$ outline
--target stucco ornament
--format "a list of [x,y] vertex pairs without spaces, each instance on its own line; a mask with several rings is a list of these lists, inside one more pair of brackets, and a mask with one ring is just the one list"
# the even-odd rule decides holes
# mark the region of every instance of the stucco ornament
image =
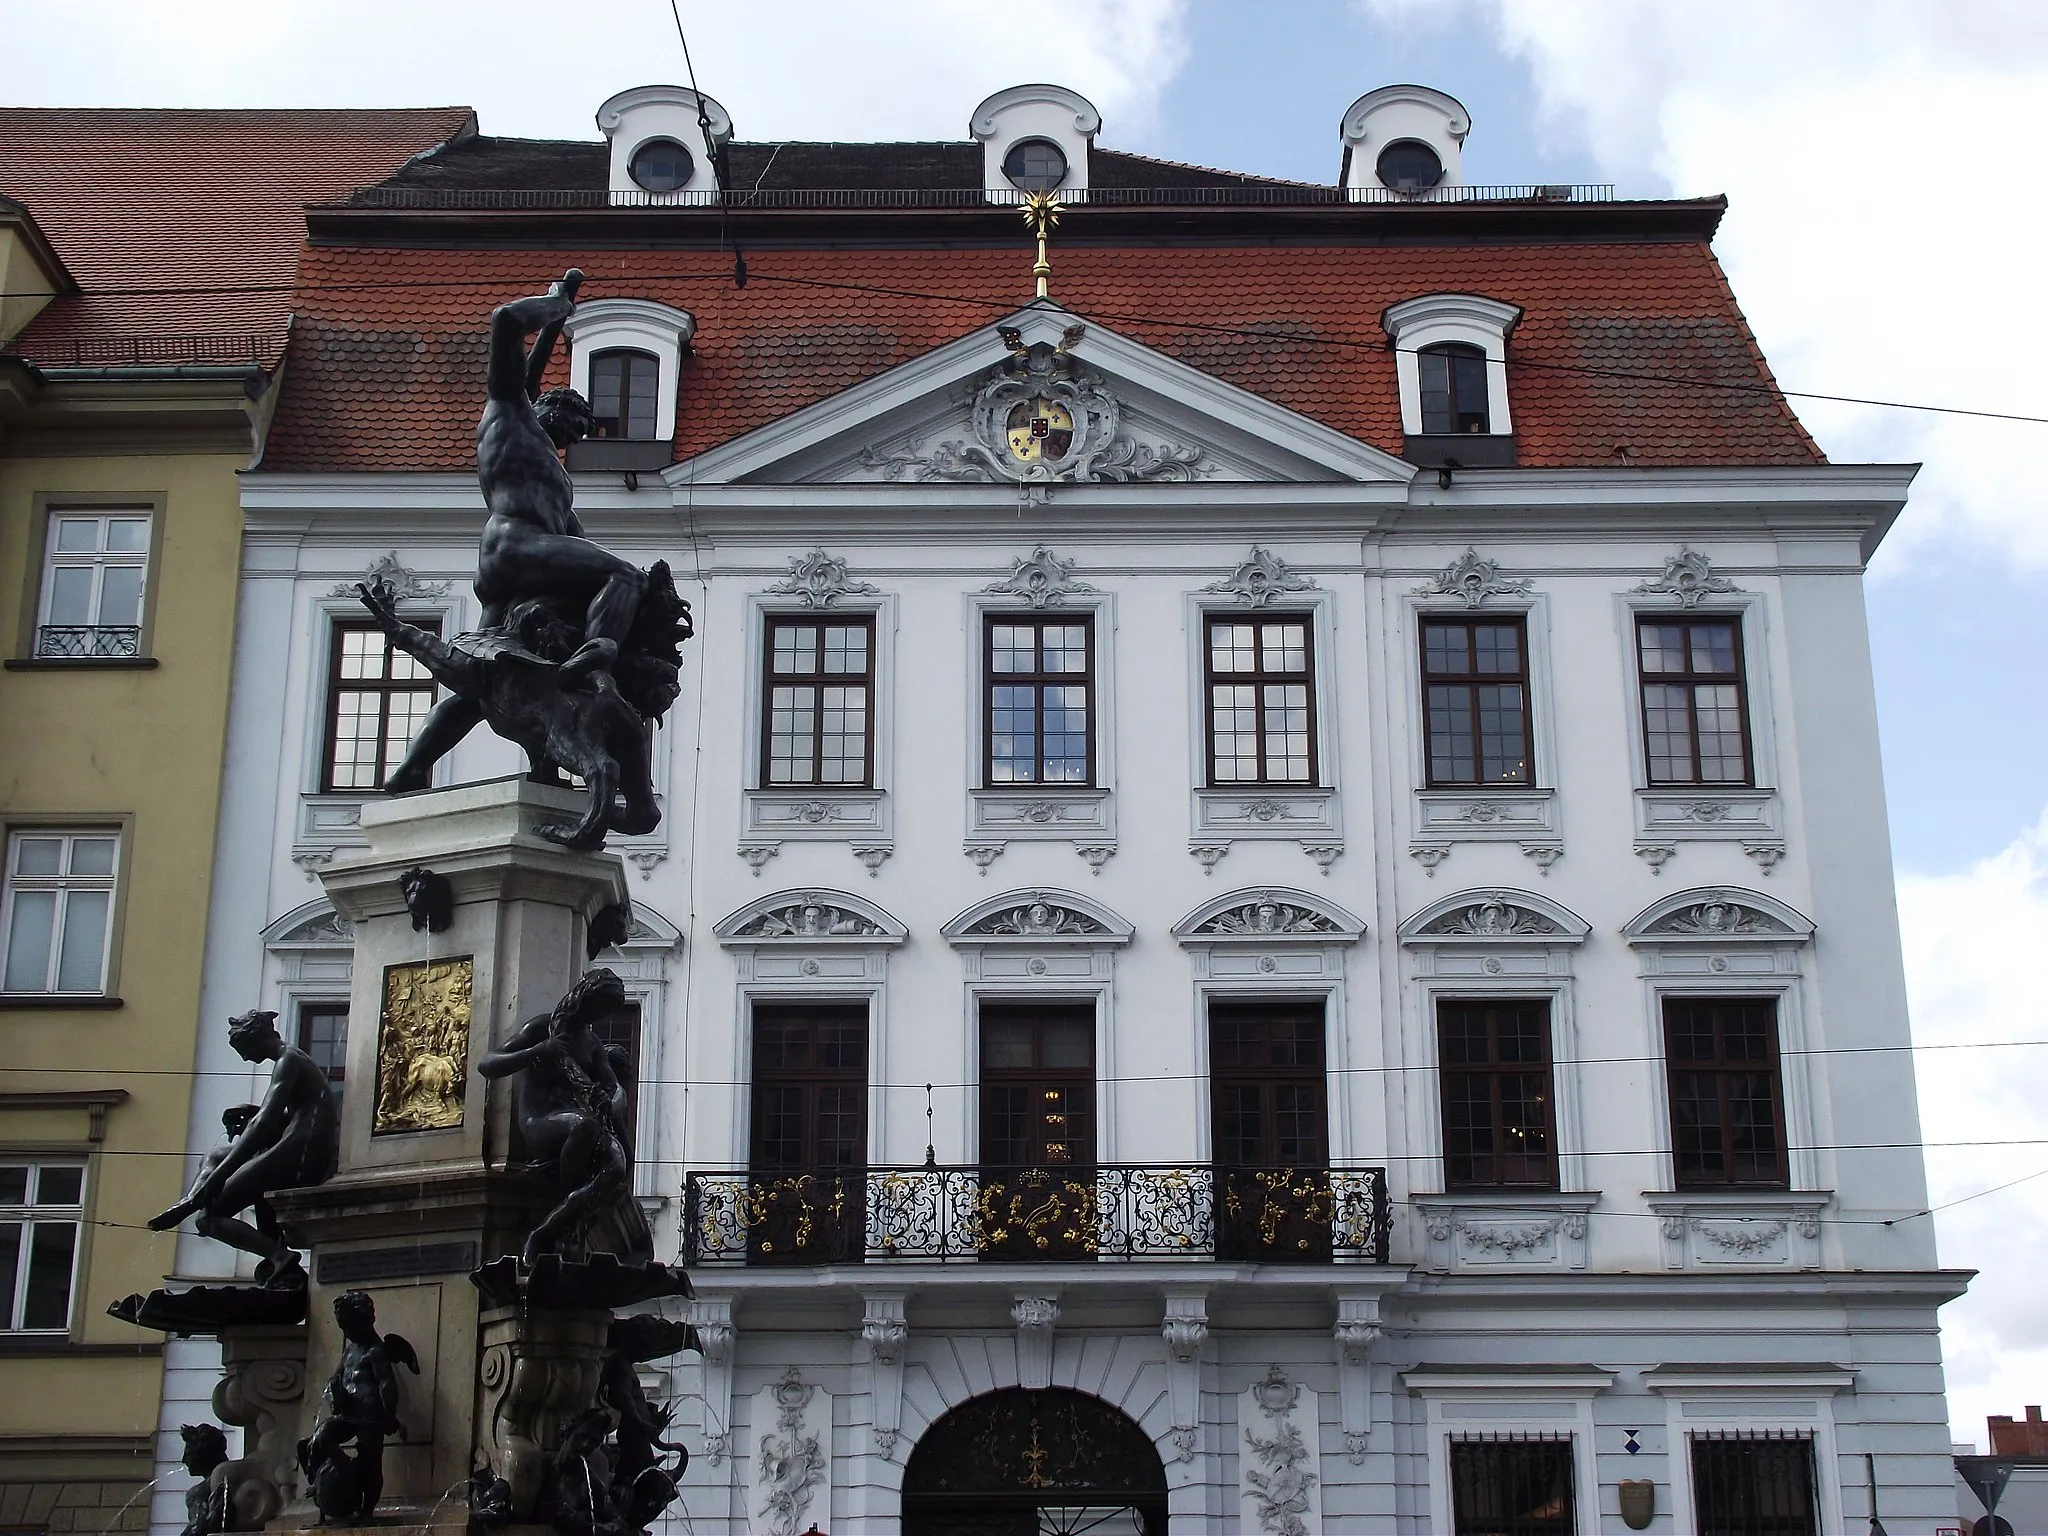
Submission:
[[1545,936],[1560,933],[1559,926],[1549,918],[1530,910],[1513,904],[1500,895],[1492,895],[1482,902],[1447,913],[1430,923],[1423,932],[1432,936],[1511,937]]
[[357,595],[358,580],[365,585],[389,587],[398,601],[424,601],[445,597],[451,589],[451,582],[425,580],[401,562],[396,552],[392,551],[374,560],[357,580],[338,583],[329,589],[328,597],[354,599]]
[[1203,923],[1197,931],[1204,934],[1237,935],[1268,935],[1326,933],[1338,931],[1338,925],[1328,917],[1303,907],[1261,896],[1240,906],[1223,911]]
[[1264,1436],[1255,1425],[1245,1426],[1245,1441],[1252,1466],[1246,1468],[1243,1479],[1263,1532],[1271,1536],[1309,1536],[1305,1517],[1314,1508],[1313,1491],[1319,1479],[1311,1469],[1315,1455],[1291,1414],[1300,1394],[1299,1385],[1289,1382],[1278,1366],[1272,1366],[1264,1380],[1252,1387],[1250,1394],[1267,1420]]
[[1662,572],[1658,577],[1639,583],[1633,590],[1640,593],[1670,596],[1680,607],[1693,608],[1710,595],[1740,592],[1740,588],[1728,578],[1713,573],[1711,559],[1707,556],[1686,546],[1678,554],[1667,558]]
[[795,1536],[817,1490],[826,1478],[827,1458],[820,1437],[806,1425],[806,1411],[818,1389],[802,1381],[798,1368],[792,1365],[772,1390],[777,1412],[774,1429],[762,1435],[758,1446],[759,1482],[765,1495],[759,1512],[773,1536]]
[[973,933],[990,936],[1059,937],[1096,934],[1107,931],[1101,923],[1084,913],[1046,901],[1035,901],[988,916],[974,927]]
[[876,937],[884,934],[882,927],[859,914],[833,904],[820,894],[809,893],[787,905],[762,913],[738,930],[738,938],[798,939],[828,937]]
[[821,546],[802,556],[790,557],[790,575],[767,589],[770,593],[792,597],[805,608],[828,608],[842,596],[875,594],[880,590],[871,583],[850,579],[846,559],[830,556]]
[[1429,583],[1412,589],[1412,595],[1423,597],[1454,596],[1468,609],[1478,609],[1489,597],[1527,594],[1531,587],[1531,580],[1502,576],[1498,562],[1477,556],[1475,549],[1468,547],[1467,551],[1434,576]]
[[1064,606],[1070,595],[1096,593],[1098,588],[1073,576],[1074,561],[1060,559],[1041,544],[1027,557],[1015,558],[1009,575],[984,587],[984,593],[1019,597],[1034,609]]
[[1657,934],[1679,934],[1707,936],[1773,934],[1790,933],[1789,929],[1775,918],[1760,910],[1727,900],[1712,900],[1671,913],[1653,925],[1649,932]]
[[1250,607],[1270,606],[1287,593],[1316,589],[1314,579],[1294,573],[1282,559],[1260,546],[1254,546],[1248,558],[1228,576],[1205,586],[1203,592],[1229,594]]
[[1011,357],[988,372],[972,397],[970,424],[973,440],[946,440],[923,454],[864,451],[861,462],[887,480],[1010,482],[1016,483],[1190,481],[1213,471],[1203,447],[1170,443],[1144,444],[1121,431],[1121,406],[1101,378],[1072,359],[1064,342],[1058,347],[1043,342],[1017,348]]

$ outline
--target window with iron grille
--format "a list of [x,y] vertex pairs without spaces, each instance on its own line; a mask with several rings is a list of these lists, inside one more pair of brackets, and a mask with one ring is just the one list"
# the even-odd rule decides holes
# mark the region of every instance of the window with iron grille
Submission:
[[663,435],[656,420],[658,406],[659,360],[651,353],[629,349],[614,349],[596,353],[591,360],[591,406],[593,421],[591,437],[612,439],[653,440]]
[[[408,746],[433,707],[437,687],[424,665],[394,646],[375,624],[345,621],[335,623],[332,639],[328,700],[328,726],[322,789],[329,793],[379,790],[403,759]],[[439,634],[438,618],[413,618],[409,622],[428,633]]]
[[1258,618],[1211,616],[1205,620],[1205,680],[1208,704],[1209,782],[1213,786],[1247,783],[1315,784],[1317,769],[1314,741],[1314,683],[1310,616],[1304,615],[1263,615]]
[[1752,782],[1751,747],[1739,619],[1732,617],[1691,617],[1681,620],[1640,617],[1637,628],[1647,779],[1651,785],[1705,783],[1747,785]]
[[0,1161],[0,1332],[63,1332],[70,1324],[82,1211],[85,1168],[80,1162]]
[[1549,1003],[1542,1000],[1443,1000],[1438,1002],[1438,1036],[1446,1189],[1510,1187],[1556,1189],[1558,1184]]
[[1427,716],[1427,782],[1433,787],[1487,784],[1524,785],[1533,783],[1528,659],[1523,619],[1450,619],[1431,616],[1422,621],[1422,675]]
[[322,1070],[331,1086],[336,1104],[340,1104],[344,1090],[348,1026],[348,1005],[346,1001],[308,1001],[300,1004],[298,1011],[298,1044]]
[[1092,621],[1085,617],[1026,617],[1007,614],[987,617],[984,664],[985,784],[1033,783],[1091,785],[1094,731]]
[[1771,999],[1667,997],[1663,1005],[1675,1179],[1680,1189],[1735,1185],[1785,1188],[1789,1185],[1776,1005]]
[[145,582],[152,519],[148,511],[125,509],[105,512],[59,511],[51,515],[47,534],[35,646],[36,658],[71,660],[139,657]]
[[1448,1446],[1455,1536],[1572,1536],[1575,1531],[1572,1438],[1565,1435],[1556,1437],[1480,1436],[1454,1438]]
[[1421,349],[1417,356],[1423,434],[1485,434],[1490,431],[1486,356],[1480,348],[1464,343],[1445,343]]
[[831,620],[772,616],[766,623],[761,759],[763,788],[796,785],[867,787],[872,783],[873,620],[867,617],[835,616]]
[[13,829],[6,839],[4,889],[0,891],[0,993],[94,996],[106,991],[111,947],[112,918],[120,860],[120,835],[114,828],[66,829],[38,827]]
[[1819,1536],[1812,1437],[1802,1434],[1733,1433],[1689,1436],[1697,1536]]

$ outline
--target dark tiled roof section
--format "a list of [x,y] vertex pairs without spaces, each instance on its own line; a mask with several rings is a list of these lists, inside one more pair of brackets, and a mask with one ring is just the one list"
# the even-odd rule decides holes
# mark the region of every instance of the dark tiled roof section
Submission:
[[[303,208],[387,176],[410,157],[475,125],[470,108],[403,110],[128,110],[0,108],[0,193],[27,207],[83,291],[49,305],[23,333],[19,347],[32,361],[175,360],[183,353],[210,361],[237,349],[267,364],[281,355],[298,255],[305,239]],[[223,287],[274,283],[273,291],[170,294],[130,290]]]
[[[1383,247],[1055,247],[1052,294],[1064,306],[1197,368],[1394,454],[1403,447],[1393,362],[1377,317],[1391,303],[1440,290],[1481,294],[1523,307],[1510,347],[1510,390],[1520,463],[1529,467],[1805,464],[1821,457],[1774,389],[1707,245],[1669,242]],[[492,305],[535,290],[572,263],[590,274],[584,297],[642,296],[692,311],[699,325],[682,380],[678,456],[696,454],[873,377],[1021,307],[1029,295],[1029,250],[1017,249],[762,250],[750,255],[751,282],[736,290],[728,261],[709,252],[309,248],[287,386],[269,441],[266,468],[317,470],[468,470],[482,394],[482,336]]]
[[[983,181],[983,147],[972,141],[869,143],[735,141],[729,148],[730,192],[865,189],[888,190],[977,190]],[[606,191],[609,179],[608,144],[473,136],[403,166],[383,186],[439,191]],[[1180,190],[1193,188],[1296,185],[1289,183],[1098,148],[1090,156],[1090,184],[1104,188]]]

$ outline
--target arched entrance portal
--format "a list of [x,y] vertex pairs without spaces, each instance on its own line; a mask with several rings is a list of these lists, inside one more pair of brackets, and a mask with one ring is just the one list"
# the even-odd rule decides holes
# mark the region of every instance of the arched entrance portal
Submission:
[[1163,1464],[1149,1436],[1135,1421],[1096,1397],[1063,1388],[1036,1390],[1011,1388],[976,1397],[949,1411],[932,1424],[910,1454],[903,1483],[903,1536],[1165,1536],[1167,1487]]

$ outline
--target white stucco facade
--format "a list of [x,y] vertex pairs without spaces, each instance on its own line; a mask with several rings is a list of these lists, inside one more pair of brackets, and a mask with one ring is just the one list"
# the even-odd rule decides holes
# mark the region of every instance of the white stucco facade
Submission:
[[[682,694],[657,742],[660,831],[619,841],[642,929],[613,964],[642,1006],[639,1178],[665,1254],[691,1258],[686,1176],[748,1166],[751,1010],[765,1001],[849,1001],[866,1012],[868,1164],[973,1169],[979,1155],[977,1014],[988,1002],[1074,1002],[1092,1011],[1097,1164],[1201,1171],[1212,1155],[1206,1013],[1218,999],[1310,998],[1325,1018],[1329,1167],[1386,1170],[1388,1253],[1298,1264],[1171,1256],[946,1262],[883,1257],[811,1264],[693,1263],[706,1356],[671,1362],[662,1379],[694,1456],[681,1501],[698,1536],[767,1530],[763,1436],[815,1433],[827,1458],[791,1530],[896,1531],[906,1459],[944,1411],[996,1387],[1062,1385],[1103,1398],[1141,1425],[1162,1456],[1173,1531],[1282,1529],[1250,1493],[1251,1432],[1292,1424],[1310,1447],[1304,1528],[1350,1534],[1448,1530],[1447,1447],[1469,1433],[1571,1437],[1577,1530],[1620,1530],[1619,1483],[1654,1482],[1652,1531],[1692,1532],[1688,1435],[1762,1429],[1811,1439],[1823,1530],[1862,1528],[1873,1455],[1887,1530],[1928,1533],[1955,1511],[1935,1310],[1964,1280],[1938,1268],[1925,1196],[1861,587],[1863,564],[1906,497],[1908,468],[1474,470],[1439,479],[1093,326],[1075,348],[1139,441],[1194,451],[1191,478],[1127,483],[921,481],[935,445],[973,436],[962,398],[1008,354],[996,325],[661,475],[580,477],[577,504],[591,535],[638,564],[667,559],[696,616]],[[347,948],[321,930],[320,863],[352,838],[356,798],[317,793],[330,633],[366,568],[394,559],[408,611],[468,629],[481,499],[467,476],[255,474],[244,476],[245,541],[231,738],[206,969],[205,1018],[347,995]],[[1679,994],[1770,999],[1779,1027],[1789,1187],[1711,1192],[1676,1187],[1660,1008]],[[1552,1027],[1558,1190],[1446,1192],[1433,1010],[1441,997],[1544,1000]],[[797,613],[872,615],[876,653],[873,787],[798,792],[760,787],[763,623]],[[986,613],[1085,613],[1095,638],[1093,787],[985,786],[980,743]],[[1530,788],[1426,789],[1417,626],[1435,613],[1525,617],[1536,771]],[[1210,613],[1301,615],[1313,636],[1315,782],[1218,788],[1206,782],[1201,624]],[[1756,787],[1647,789],[1633,623],[1642,611],[1739,618]],[[209,1027],[193,1121],[201,1134],[252,1082]],[[443,765],[444,783],[520,772],[516,751],[479,731]],[[164,1424],[198,1415],[199,1347],[174,1342]],[[1219,930],[1212,918],[1267,900],[1313,915],[1303,931]],[[767,932],[753,919],[806,902],[850,914],[840,931]],[[1072,931],[990,923],[1035,901],[1080,916]],[[1001,322],[1055,342],[1071,316],[1038,307]],[[180,1261],[198,1274],[214,1255],[187,1236]]]

